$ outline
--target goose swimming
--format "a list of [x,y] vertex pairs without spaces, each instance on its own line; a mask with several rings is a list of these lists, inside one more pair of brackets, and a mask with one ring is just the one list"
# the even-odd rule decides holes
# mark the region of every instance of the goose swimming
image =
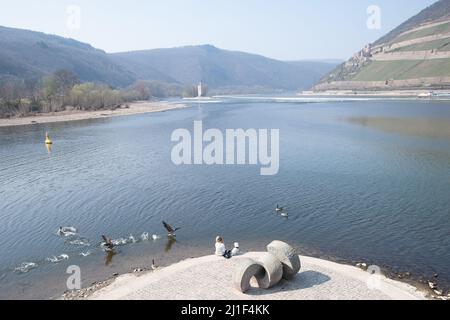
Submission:
[[64,260],[69,260],[69,256],[66,254],[62,254],[58,256],[55,256],[47,258],[46,257],[46,261],[53,263],[58,263]]
[[71,236],[76,234],[77,230],[76,228],[70,227],[59,227],[58,234],[58,235],[66,237]]
[[278,213],[283,217],[287,217],[286,218],[289,216],[286,208],[284,207],[280,207],[277,203],[277,206],[275,210]]
[[163,224],[166,229],[168,232],[168,236],[171,237],[176,237],[176,236],[175,232],[181,229],[182,228],[175,228],[175,229],[170,225],[163,221]]

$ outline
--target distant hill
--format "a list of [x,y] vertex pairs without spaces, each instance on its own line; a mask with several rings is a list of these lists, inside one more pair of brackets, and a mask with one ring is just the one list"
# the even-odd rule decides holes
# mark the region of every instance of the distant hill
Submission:
[[267,88],[289,90],[295,90],[309,88],[325,73],[322,65],[318,66],[316,62],[289,63],[271,59],[258,55],[234,51],[223,50],[210,45],[190,46],[167,49],[160,49],[113,54],[112,56],[115,62],[132,71],[139,79],[153,79],[157,74],[164,75],[173,81],[183,85],[191,85],[202,81],[210,87],[215,89],[228,87]]
[[48,35],[43,33],[11,28],[0,27],[0,77],[31,78],[36,78],[53,72],[60,69],[66,69],[72,71],[79,76],[81,80],[86,81],[104,82],[116,86],[124,86],[133,82],[135,78],[130,72],[114,62],[105,52],[94,48],[88,44],[82,43],[74,40],[52,35]]
[[297,90],[309,88],[330,70],[330,63],[312,61],[284,62],[254,54],[219,49],[211,45],[194,46],[110,54],[78,41],[44,33],[5,27],[0,27],[0,79],[37,79],[61,69],[73,71],[83,82],[94,82],[103,83],[116,87],[126,87],[140,80],[149,80],[179,86],[179,87],[196,85],[200,81],[204,82],[212,92],[223,92],[230,93],[241,92],[252,93],[282,90]]
[[335,90],[381,90],[404,89],[433,89],[450,88],[450,0],[441,0],[425,9],[396,28],[372,44],[367,46],[347,61],[329,73],[313,88],[318,91]]

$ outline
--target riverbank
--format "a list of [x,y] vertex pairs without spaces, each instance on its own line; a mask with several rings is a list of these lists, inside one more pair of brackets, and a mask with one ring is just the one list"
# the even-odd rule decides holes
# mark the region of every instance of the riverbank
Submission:
[[226,261],[222,257],[210,256],[186,260],[154,271],[123,275],[111,280],[102,283],[98,283],[92,287],[76,293],[67,294],[62,298],[76,300],[80,299],[101,300],[255,300],[261,299],[266,300],[425,300],[427,294],[408,284],[389,279],[384,276],[374,276],[359,268],[301,255],[302,269],[293,281],[284,281],[270,290],[263,290],[256,288],[255,283],[247,294],[243,294],[234,289],[231,281],[233,272],[242,258],[248,257],[258,260],[263,253],[249,253]]
[[142,101],[142,102],[129,103],[128,107],[123,107],[118,109],[112,110],[82,111],[75,110],[49,113],[44,113],[33,116],[21,117],[6,119],[0,119],[0,127],[6,127],[50,123],[74,121],[115,117],[141,114],[159,112],[177,109],[186,108],[188,105],[163,102],[150,102]]
[[430,90],[421,90],[416,90],[335,90],[313,91],[305,91],[298,94],[298,96],[303,97],[321,97],[325,96],[352,97],[375,97],[398,98],[412,98],[424,100],[436,99],[441,100],[450,100],[450,90],[432,90],[434,95],[431,97],[426,96],[430,93]]

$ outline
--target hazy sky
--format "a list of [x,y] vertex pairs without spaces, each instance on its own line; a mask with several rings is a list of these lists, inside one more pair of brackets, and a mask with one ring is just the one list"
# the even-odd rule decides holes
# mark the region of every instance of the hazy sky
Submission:
[[[221,48],[256,53],[283,60],[336,58],[345,59],[365,45],[375,40],[435,1],[435,0],[175,0],[44,0],[37,1],[27,0],[0,0],[0,25],[34,30],[73,38],[91,44],[108,52],[113,52],[203,44],[212,44]],[[381,30],[367,28],[368,15],[367,10],[370,5],[377,5],[381,11]],[[78,20],[78,7],[82,11]]]

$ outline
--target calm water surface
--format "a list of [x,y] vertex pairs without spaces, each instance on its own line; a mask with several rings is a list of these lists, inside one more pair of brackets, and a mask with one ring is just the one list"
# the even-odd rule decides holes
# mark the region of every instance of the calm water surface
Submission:
[[[213,239],[220,233],[229,244],[238,240],[244,250],[260,250],[273,239],[287,240],[304,253],[351,262],[362,260],[398,271],[409,271],[418,276],[430,277],[436,272],[443,287],[450,285],[450,140],[446,123],[450,126],[450,103],[407,101],[364,101],[301,103],[294,100],[278,101],[259,99],[225,99],[216,103],[194,104],[192,108],[163,113],[117,118],[0,129],[0,298],[57,298],[66,288],[66,268],[70,265],[80,265],[84,285],[107,278],[116,272],[122,273],[150,265],[153,258],[162,266],[182,259],[211,253]],[[174,166],[170,160],[172,131],[179,128],[192,129],[194,120],[203,120],[204,128],[279,128],[281,133],[280,173],[275,176],[259,176],[259,166]],[[138,242],[120,246],[117,255],[108,257],[99,248],[101,233],[116,239],[134,237]],[[162,219],[181,227],[176,244],[165,239],[144,241],[140,237],[144,233],[164,235]],[[59,226],[74,226],[79,230],[76,236],[64,238],[55,235]],[[410,130],[411,124],[424,122],[433,128],[442,128],[442,134],[429,135],[429,130]],[[287,220],[276,215],[273,210],[277,203],[287,206],[291,217]],[[43,143],[44,131],[49,131],[55,142],[50,155]],[[28,261],[38,266],[25,273],[15,269]],[[55,263],[45,259],[67,253],[70,259]]]

